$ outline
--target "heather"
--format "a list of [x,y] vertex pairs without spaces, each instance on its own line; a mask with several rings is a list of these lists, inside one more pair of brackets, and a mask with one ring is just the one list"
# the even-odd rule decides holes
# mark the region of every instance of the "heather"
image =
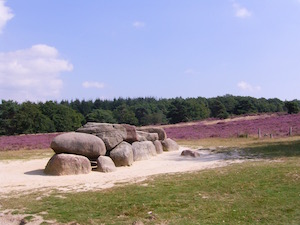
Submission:
[[47,134],[38,134],[11,136],[0,136],[0,151],[7,150],[11,150],[30,149],[41,149],[50,148],[50,144],[53,138],[59,134],[60,133],[51,133]]
[[[292,129],[292,135],[295,136],[300,134],[300,114],[274,114],[270,115],[264,115],[258,116],[254,119],[248,119],[244,118],[237,120],[219,120],[209,119],[202,121],[190,123],[183,123],[179,125],[170,125],[163,127],[167,133],[168,137],[176,139],[191,139],[218,138],[225,138],[248,137],[248,136],[257,137],[259,128],[261,131],[262,138],[270,138],[271,134],[273,138],[288,137],[290,126]],[[51,141],[59,133],[51,133],[47,134],[35,134],[8,136],[0,136],[0,151],[7,150],[32,149],[49,148]]]
[[268,117],[259,117],[255,119],[251,120],[247,120],[225,121],[220,120],[219,122],[213,123],[207,123],[207,121],[202,121],[189,125],[182,124],[181,126],[177,126],[165,127],[167,134],[170,138],[179,139],[199,139],[216,137],[221,138],[243,137],[252,136],[258,136],[258,128],[261,132],[262,138],[266,137],[270,137],[271,134],[273,138],[280,137],[285,137],[289,135],[289,130],[291,126],[292,130],[292,135],[300,135],[300,114],[275,114]]

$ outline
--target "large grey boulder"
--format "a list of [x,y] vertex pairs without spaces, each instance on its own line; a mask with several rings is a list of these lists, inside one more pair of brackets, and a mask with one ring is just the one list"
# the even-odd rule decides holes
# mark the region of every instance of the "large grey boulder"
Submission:
[[133,158],[134,161],[145,160],[149,159],[153,156],[157,155],[155,146],[154,146],[153,142],[149,141],[144,141],[142,142],[135,142],[132,144]]
[[77,128],[77,132],[86,133],[95,135],[103,140],[108,151],[112,149],[119,144],[124,140],[130,142],[136,141],[137,139],[136,131],[134,126],[123,124],[117,124],[99,123],[89,122],[82,127],[78,129]]
[[142,131],[150,133],[157,133],[159,138],[159,140],[165,140],[167,137],[167,135],[163,128],[157,127],[141,127],[137,128],[138,131]]
[[99,138],[93,135],[83,133],[69,132],[70,133],[65,133],[57,136],[53,139],[51,143],[51,147],[57,154],[62,153],[67,153],[86,156],[90,159],[96,159],[101,155],[105,155],[106,153],[106,148],[103,141]]
[[154,145],[156,149],[156,153],[159,154],[163,153],[163,147],[161,141],[157,140],[153,142]]
[[128,166],[132,165],[133,161],[133,153],[131,144],[130,144],[126,142],[122,142],[112,150],[110,152],[110,156],[113,161],[117,167],[124,166]]
[[106,172],[112,172],[116,171],[116,167],[113,161],[110,157],[106,156],[100,156],[97,160],[97,171],[102,172],[108,173]]
[[152,133],[141,131],[136,131],[137,133],[138,141],[153,141],[158,140],[158,134],[156,133]]
[[64,175],[87,174],[91,171],[91,164],[88,158],[84,156],[77,155],[71,154],[55,154],[48,162],[44,170],[45,174],[52,175],[59,175],[57,176]]
[[166,139],[162,141],[161,141],[163,148],[164,151],[174,151],[179,150],[179,145],[173,140],[169,138]]

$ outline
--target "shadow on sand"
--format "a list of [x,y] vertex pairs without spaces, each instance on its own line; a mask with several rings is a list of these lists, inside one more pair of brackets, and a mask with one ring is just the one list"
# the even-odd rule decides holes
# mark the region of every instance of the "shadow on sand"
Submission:
[[44,173],[44,169],[36,169],[38,170],[34,170],[23,173],[26,175],[30,175],[43,176],[49,176]]

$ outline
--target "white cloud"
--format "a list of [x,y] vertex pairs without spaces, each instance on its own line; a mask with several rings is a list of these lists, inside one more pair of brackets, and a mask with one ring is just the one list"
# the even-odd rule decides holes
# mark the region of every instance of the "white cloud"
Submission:
[[234,4],[232,5],[235,10],[235,15],[236,17],[244,19],[244,18],[251,17],[252,13],[246,8],[236,3],[232,3]]
[[96,82],[92,82],[86,81],[82,83],[82,86],[85,88],[95,88],[100,89],[104,88],[105,85],[102,83]]
[[132,25],[136,28],[141,28],[145,27],[145,23],[140,21],[135,21]]
[[261,87],[259,86],[253,86],[250,84],[244,81],[242,81],[237,84],[238,88],[239,88],[244,91],[255,92],[257,92],[261,90]]
[[3,29],[8,21],[14,17],[13,13],[12,13],[10,8],[6,6],[5,5],[5,0],[0,0],[0,34],[2,33]]
[[72,71],[73,65],[66,60],[59,58],[59,54],[56,48],[41,44],[39,45],[35,45],[28,49],[24,49],[12,52],[0,53],[0,95],[2,99],[10,99],[18,101],[22,101],[29,100],[33,101],[42,100],[59,97],[61,90],[63,86],[63,82],[60,77],[60,73],[66,71]]

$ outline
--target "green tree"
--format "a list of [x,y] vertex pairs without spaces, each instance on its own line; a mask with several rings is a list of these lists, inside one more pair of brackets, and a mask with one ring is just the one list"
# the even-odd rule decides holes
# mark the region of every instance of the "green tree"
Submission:
[[283,112],[284,110],[284,102],[277,98],[274,98],[266,100],[269,102],[270,107],[270,111],[273,112]]
[[216,99],[213,99],[210,103],[211,116],[215,118],[218,118],[223,119],[228,118],[229,115],[223,103],[220,101]]
[[2,102],[0,105],[0,135],[12,135],[16,132],[16,128],[13,123],[13,119],[15,115],[18,111],[19,110],[19,106],[18,103],[10,100],[8,101],[2,100]]
[[159,110],[159,111],[152,113],[148,115],[147,116],[147,125],[158,125],[165,124],[167,123],[167,119],[165,115],[164,115],[162,111]]
[[225,95],[221,97],[217,97],[216,99],[220,101],[225,107],[227,112],[232,115],[233,113],[234,115],[234,111],[238,102],[234,96],[228,94],[226,95]]
[[118,123],[123,123],[127,124],[136,125],[138,124],[138,120],[135,116],[135,113],[125,104],[121,104],[123,105],[118,106],[114,112],[115,118],[117,119]]
[[60,104],[58,104],[55,102],[51,101],[47,101],[46,103],[40,105],[41,110],[43,114],[47,116],[53,121],[55,128],[56,131],[60,132],[69,131],[73,131],[80,127],[84,122],[84,118],[83,115],[77,112],[68,106]]
[[14,117],[14,121],[13,122],[16,128],[16,133],[19,134],[44,133],[49,132],[54,132],[55,130],[54,125],[50,118],[49,118],[43,114],[42,113],[37,104],[29,102],[24,102],[20,107],[20,108]]
[[138,106],[135,110],[135,116],[138,120],[138,124],[144,126],[142,125],[147,125],[152,123],[149,120],[150,116],[149,118],[149,111],[146,107],[140,106]]
[[86,100],[82,100],[80,106],[80,110],[79,112],[84,116],[85,116],[91,112],[93,107],[93,102],[91,100],[87,101]]
[[207,101],[202,98],[196,98],[198,99],[193,98],[189,98],[185,100],[187,104],[187,111],[188,121],[192,121],[204,119],[209,117],[210,111],[207,105]]
[[52,119],[55,125],[56,131],[61,132],[69,131],[73,131],[77,129],[82,126],[83,121],[84,123],[84,119],[83,115],[66,106],[62,105],[58,105],[58,106],[54,115]]
[[169,108],[169,113],[168,111],[167,117],[169,120],[169,122],[173,124],[183,122],[187,122],[188,120],[188,104],[181,98],[176,98],[176,99],[172,101]]
[[93,111],[86,116],[86,121],[88,122],[92,122],[109,123],[117,123],[117,120],[114,118],[113,113],[112,111],[108,110],[98,109],[94,109]]
[[285,107],[286,107],[289,114],[295,114],[299,113],[299,105],[297,101],[295,100],[293,101],[286,101],[285,103]]
[[238,104],[236,105],[235,112],[236,115],[249,114],[258,112],[254,104],[252,99],[249,97],[243,97],[238,99]]

